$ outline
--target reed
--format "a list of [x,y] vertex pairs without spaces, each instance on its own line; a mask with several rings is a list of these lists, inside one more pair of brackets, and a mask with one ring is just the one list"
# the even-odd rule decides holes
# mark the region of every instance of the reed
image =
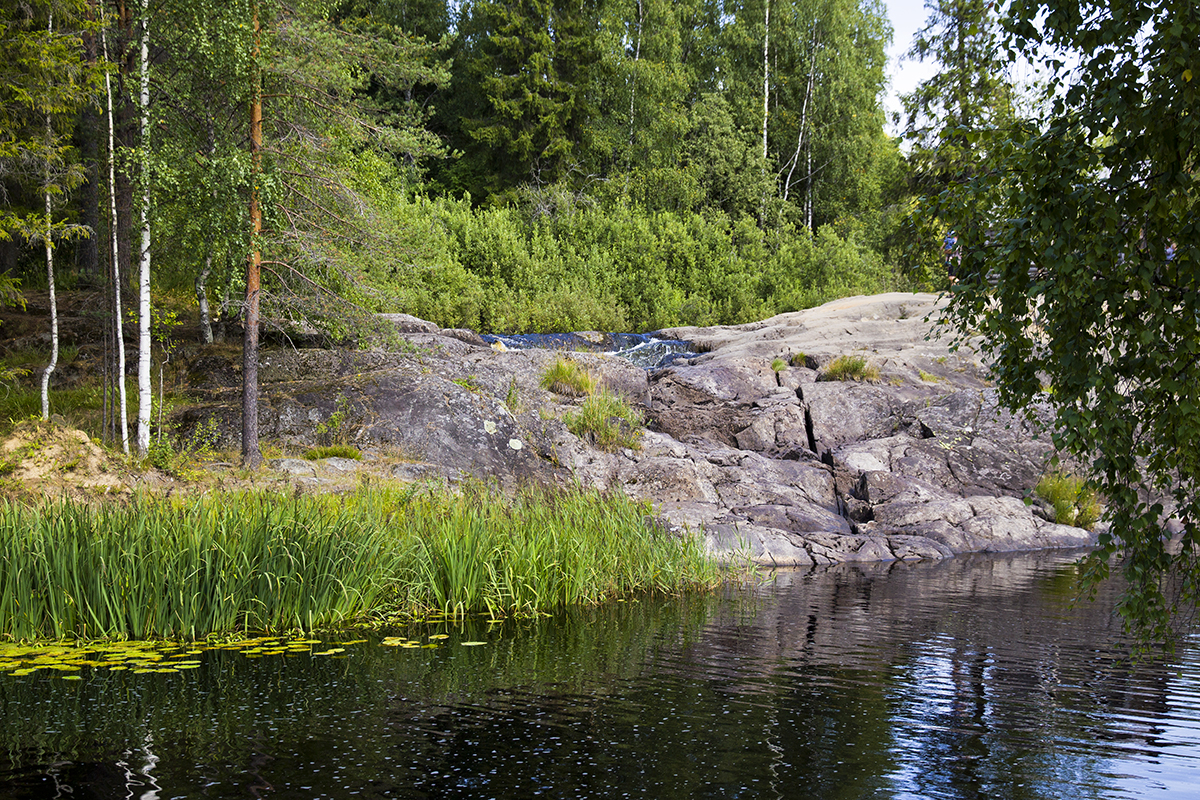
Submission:
[[526,490],[511,500],[477,485],[459,493],[373,486],[346,496],[291,496],[269,493],[203,496],[185,501],[141,498],[126,506],[91,506],[62,500],[35,506],[0,503],[0,636],[18,639],[170,638],[187,639],[244,631],[310,630],[439,612],[454,616],[484,611],[496,615],[544,612],[568,604],[591,604],[639,592],[674,592],[716,585],[720,574],[696,538],[672,535],[647,522],[650,509],[620,496],[581,491]]

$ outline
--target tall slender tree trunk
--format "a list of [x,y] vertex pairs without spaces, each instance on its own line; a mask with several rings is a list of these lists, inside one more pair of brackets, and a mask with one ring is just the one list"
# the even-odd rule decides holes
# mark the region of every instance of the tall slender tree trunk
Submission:
[[209,302],[207,296],[207,281],[211,273],[213,257],[211,249],[206,252],[203,268],[197,276],[195,283],[195,290],[199,311],[199,325],[201,342],[205,344],[212,344],[214,340]]
[[763,67],[762,138],[762,168],[765,174],[768,151],[768,125],[769,103],[769,37],[770,15],[770,0],[765,0],[764,5]]
[[[260,205],[260,187],[262,171],[262,86],[261,71],[255,63],[254,91],[250,112],[251,121],[250,132],[252,163],[252,186],[250,204],[250,214],[253,236],[250,253],[247,259],[246,278],[246,295],[243,348],[243,415],[242,446],[243,466],[252,470],[261,465],[262,459],[258,439],[258,345],[261,266],[260,237],[262,229],[262,215]],[[260,55],[259,40],[261,35],[258,2],[253,6],[254,43],[253,57],[256,63]]]
[[644,11],[643,0],[637,0],[638,19],[634,58],[630,84],[630,101],[628,146],[627,165],[631,165],[633,156],[633,149],[636,129],[635,118],[635,107],[637,84],[637,71],[640,58],[640,48],[642,39],[644,19]]
[[[116,385],[117,389],[117,414],[123,452],[128,455],[130,451],[126,408],[125,367],[125,349],[122,318],[118,237],[117,189],[115,175],[115,152],[114,113],[112,95],[111,78],[106,70],[105,77],[106,103],[108,124],[108,177],[111,218],[109,228],[111,248],[111,268],[113,287],[115,346],[117,365]],[[104,59],[108,60],[104,18],[101,18],[101,37]]]
[[139,305],[139,337],[138,382],[139,398],[137,436],[137,451],[139,456],[146,457],[150,442],[152,401],[151,360],[150,246],[151,242],[150,219],[150,134],[149,115],[150,109],[149,72],[149,1],[142,0],[142,16],[140,79],[140,127],[141,163],[140,176],[142,193],[140,212]]
[[[48,281],[48,289],[51,329],[51,355],[49,363],[43,372],[41,386],[41,419],[45,421],[49,420],[49,384],[50,378],[56,367],[59,354],[59,336],[57,314],[52,232],[52,203],[50,187],[51,178],[50,155],[53,144],[53,133],[51,115],[47,113],[45,122],[47,146],[44,199],[45,222],[44,239]],[[53,31],[53,12],[49,14],[48,31],[52,37]]]
[[813,21],[810,45],[810,67],[800,115],[796,150],[791,160],[791,165],[783,188],[783,200],[788,200],[794,172],[800,160],[804,145],[807,141],[808,111],[815,87],[816,31],[816,20]]

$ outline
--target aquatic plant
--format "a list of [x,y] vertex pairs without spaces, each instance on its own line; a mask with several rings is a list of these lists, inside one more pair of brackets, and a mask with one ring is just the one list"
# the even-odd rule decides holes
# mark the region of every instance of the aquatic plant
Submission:
[[14,639],[163,638],[198,639],[218,632],[312,630],[372,619],[393,619],[439,610],[458,615],[481,611],[499,614],[543,612],[570,603],[593,603],[640,591],[672,592],[715,584],[718,571],[695,538],[668,534],[646,520],[651,510],[624,497],[577,490],[557,493],[527,490],[512,500],[478,485],[458,493],[391,486],[369,486],[350,495],[216,494],[183,500],[142,497],[126,506],[94,506],[63,500],[32,506],[0,504],[0,635]]

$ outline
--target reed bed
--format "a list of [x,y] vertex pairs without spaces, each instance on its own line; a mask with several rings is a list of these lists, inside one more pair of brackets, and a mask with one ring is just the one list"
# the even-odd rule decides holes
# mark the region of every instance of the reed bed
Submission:
[[0,503],[0,636],[16,639],[172,638],[187,639],[244,631],[312,630],[438,611],[450,615],[536,613],[571,604],[591,604],[638,592],[674,592],[716,585],[720,574],[696,538],[669,534],[651,522],[649,508],[618,495],[528,490],[511,499],[478,486],[458,493],[376,486],[337,496],[292,496],[275,493],[221,494],[183,500],[143,498],[124,506],[55,501],[34,506]]

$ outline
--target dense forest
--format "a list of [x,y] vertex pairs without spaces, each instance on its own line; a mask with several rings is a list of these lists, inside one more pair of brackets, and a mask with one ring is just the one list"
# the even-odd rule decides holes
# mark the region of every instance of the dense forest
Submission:
[[444,0],[358,0],[282,3],[265,0],[24,0],[0,13],[8,65],[3,126],[31,145],[22,153],[0,153],[7,238],[0,242],[0,270],[32,289],[47,283],[41,232],[48,224],[62,284],[101,286],[116,274],[126,295],[135,294],[144,260],[154,292],[198,292],[217,322],[243,314],[248,253],[261,253],[263,314],[274,319],[304,318],[336,333],[362,312],[407,312],[450,326],[483,330],[652,329],[670,325],[740,322],[805,307],[842,293],[935,285],[937,234],[923,254],[906,217],[911,204],[907,165],[896,140],[884,134],[885,49],[892,32],[878,0],[538,0],[449,3]]
[[[108,326],[105,368],[117,397],[104,407],[128,408],[122,374],[137,373],[137,451],[149,452],[152,362],[161,364],[172,323],[195,318],[202,343],[235,332],[243,338],[244,457],[254,463],[259,329],[363,346],[380,330],[379,312],[407,313],[450,327],[499,332],[654,329],[751,321],[854,293],[942,287],[948,282],[942,227],[923,201],[949,176],[969,173],[971,157],[929,132],[993,105],[991,20],[984,0],[938,0],[911,56],[936,59],[953,85],[906,98],[909,154],[884,129],[885,50],[892,34],[879,0],[478,0],[461,3],[438,0],[18,0],[0,11],[0,303],[48,295],[51,345],[41,376],[42,419],[49,415],[48,389],[59,355],[56,290],[92,291],[91,312]],[[136,370],[126,363],[126,338],[136,328]],[[132,436],[117,413],[126,450]]]

